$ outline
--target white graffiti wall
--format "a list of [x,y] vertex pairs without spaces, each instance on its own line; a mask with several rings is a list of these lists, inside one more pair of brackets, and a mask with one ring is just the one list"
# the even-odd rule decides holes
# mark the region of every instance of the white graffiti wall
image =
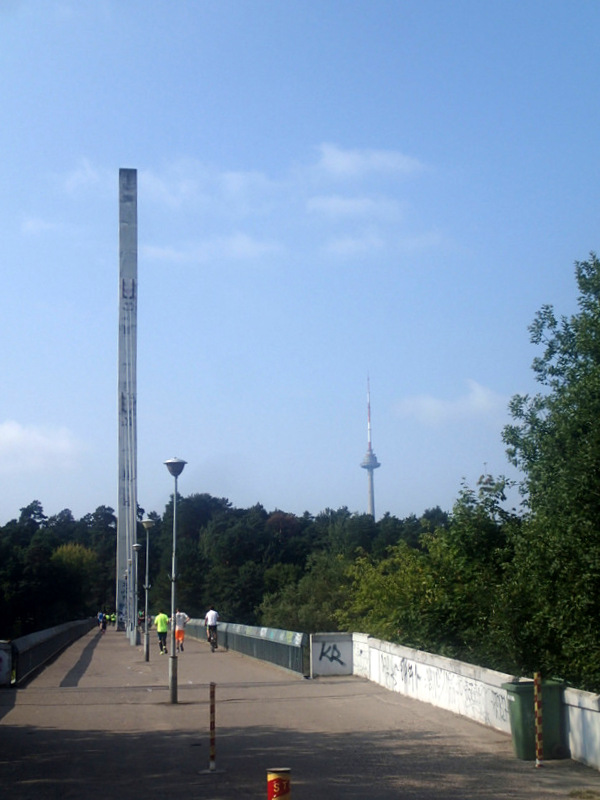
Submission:
[[[502,683],[512,680],[512,676],[395,645],[375,639],[368,639],[367,643],[356,642],[356,649],[361,650],[367,645],[368,651],[369,679],[388,689],[461,715],[503,732],[510,733],[510,723],[506,690],[502,688]],[[358,661],[364,664],[365,654],[359,651]]]

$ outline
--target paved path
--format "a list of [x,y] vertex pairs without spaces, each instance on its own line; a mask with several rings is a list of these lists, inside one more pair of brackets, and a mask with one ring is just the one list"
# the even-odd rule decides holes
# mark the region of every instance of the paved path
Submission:
[[[211,652],[205,643],[189,639],[178,661],[178,705],[169,703],[167,656],[160,656],[153,634],[150,662],[144,662],[142,647],[131,647],[124,634],[110,631],[103,635],[94,630],[73,645],[23,689],[0,689],[0,783],[2,798],[137,800],[180,796],[188,800],[232,800],[267,797],[266,769],[283,766],[291,768],[293,800],[498,800],[551,800],[557,798],[600,799],[600,773],[571,761],[549,761],[540,769],[513,756],[509,737],[449,713],[403,697],[359,678],[330,678],[311,681],[233,652]],[[209,682],[216,682],[217,771],[209,774]]]

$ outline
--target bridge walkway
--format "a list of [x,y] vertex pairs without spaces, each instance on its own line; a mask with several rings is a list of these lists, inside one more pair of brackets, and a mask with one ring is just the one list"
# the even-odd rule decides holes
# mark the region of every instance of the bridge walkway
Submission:
[[[154,633],[149,663],[143,660],[143,648],[131,646],[124,634],[109,630],[105,635],[93,630],[66,650],[23,688],[0,690],[0,787],[6,800],[36,799],[137,800],[180,796],[190,800],[232,800],[267,797],[266,770],[276,767],[291,768],[293,800],[499,800],[554,800],[558,798],[600,798],[600,773],[571,761],[549,761],[541,768],[514,758],[509,737],[452,714],[406,698],[359,678],[331,678],[310,680],[230,651],[211,652],[206,643],[189,639],[178,661],[178,704],[169,703],[168,657],[159,655]],[[216,771],[209,773],[209,683],[216,683]]]

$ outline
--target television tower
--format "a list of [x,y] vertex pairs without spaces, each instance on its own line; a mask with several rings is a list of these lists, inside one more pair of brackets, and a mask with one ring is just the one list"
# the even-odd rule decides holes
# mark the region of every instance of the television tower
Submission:
[[374,490],[373,471],[381,466],[375,454],[372,449],[371,434],[370,396],[370,386],[369,379],[367,379],[367,423],[368,443],[367,452],[360,466],[368,471],[368,512],[375,520]]

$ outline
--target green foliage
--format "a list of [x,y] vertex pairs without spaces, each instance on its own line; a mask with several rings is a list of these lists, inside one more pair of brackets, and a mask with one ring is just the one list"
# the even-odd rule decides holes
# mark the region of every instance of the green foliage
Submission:
[[518,525],[517,517],[503,509],[505,479],[480,478],[478,492],[464,486],[448,521],[443,516],[433,515],[446,525],[430,530],[427,518],[420,521],[421,533],[416,548],[404,540],[389,548],[384,559],[363,554],[349,569],[353,582],[350,602],[340,616],[346,627],[364,630],[383,639],[400,642],[406,645],[492,666],[499,666],[499,653],[489,632],[496,610],[496,601],[502,585],[505,565],[510,558],[509,530]]
[[600,607],[600,424],[600,263],[592,252],[589,261],[576,263],[576,278],[579,290],[579,314],[557,318],[552,306],[543,306],[530,328],[531,341],[544,350],[532,363],[536,378],[546,391],[534,396],[515,396],[510,404],[514,422],[503,431],[510,459],[523,470],[525,477],[522,486],[529,512],[509,575],[512,596],[518,611],[526,606],[529,612],[523,615],[523,634],[528,650],[523,652],[523,663],[563,677],[583,687],[600,687],[599,636],[597,629]]
[[115,577],[116,522],[112,510],[105,507],[77,522],[69,510],[65,509],[55,516],[47,518],[39,501],[33,501],[30,505],[22,509],[18,520],[12,520],[0,530],[0,638],[9,639],[94,613],[101,607],[110,608],[114,606]]
[[313,553],[308,559],[305,573],[298,580],[294,580],[294,571],[289,568],[283,572],[288,577],[287,581],[281,580],[278,590],[265,595],[259,609],[261,625],[304,632],[331,631],[339,631],[338,611],[345,604],[348,585],[347,563],[343,556],[322,551]]
[[418,647],[425,644],[422,627],[425,622],[422,604],[427,601],[427,577],[420,552],[402,542],[389,548],[387,556],[383,559],[376,560],[366,554],[360,555],[348,569],[348,575],[352,582],[352,589],[347,604],[338,614],[343,629],[364,631],[387,641],[401,641],[408,645]]
[[80,544],[71,542],[59,546],[51,555],[50,564],[56,571],[57,578],[62,586],[62,599],[73,612],[76,617],[92,616],[96,609],[93,588],[98,568],[98,558],[96,553]]

